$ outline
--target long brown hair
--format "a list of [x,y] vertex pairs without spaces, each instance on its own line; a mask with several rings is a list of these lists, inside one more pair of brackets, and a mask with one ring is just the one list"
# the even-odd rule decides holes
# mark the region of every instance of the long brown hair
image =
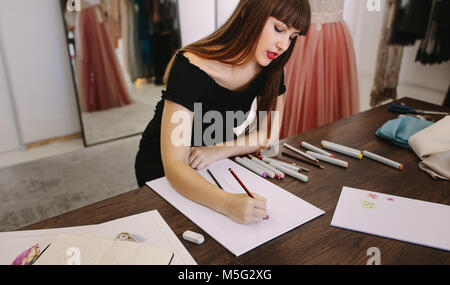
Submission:
[[[290,28],[294,28],[299,30],[300,34],[305,35],[308,31],[311,19],[311,12],[308,0],[241,0],[229,19],[217,30],[210,35],[177,51],[188,51],[202,58],[219,61],[226,64],[237,65],[241,65],[247,63],[253,56],[263,29],[269,17],[273,17],[283,22]],[[262,71],[263,81],[265,84],[263,92],[258,100],[258,111],[266,111],[269,113],[276,108],[276,100],[278,93],[283,68],[290,58],[296,39],[294,39],[287,50]],[[175,59],[175,54],[167,66],[163,82],[167,83],[171,68]]]

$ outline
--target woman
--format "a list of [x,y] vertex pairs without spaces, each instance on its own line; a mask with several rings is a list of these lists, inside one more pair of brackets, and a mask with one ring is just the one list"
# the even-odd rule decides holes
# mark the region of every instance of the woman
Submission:
[[[310,21],[310,8],[307,0],[241,0],[231,17],[224,25],[211,35],[178,51],[169,64],[164,78],[167,85],[161,100],[157,105],[154,117],[143,133],[135,163],[136,175],[140,187],[148,181],[165,176],[174,188],[182,195],[193,201],[206,206],[229,217],[236,222],[246,224],[258,222],[266,217],[266,199],[256,194],[254,199],[249,198],[247,194],[240,195],[227,193],[207,181],[195,171],[219,159],[256,152],[278,137],[279,126],[270,127],[270,114],[260,123],[257,131],[246,135],[234,138],[233,146],[216,144],[207,146],[203,141],[198,147],[193,147],[206,129],[211,126],[211,122],[196,123],[194,118],[213,110],[222,114],[224,119],[228,111],[249,111],[253,100],[257,97],[258,111],[281,112],[283,108],[284,81],[283,68],[290,56],[297,36],[306,34]],[[173,141],[172,137],[179,127],[177,118],[184,113],[188,120],[184,134],[188,133],[191,145],[180,145]],[[254,146],[242,142],[257,137],[267,138]],[[229,134],[230,130],[223,128],[223,134]],[[196,103],[200,103],[201,111],[196,108]],[[224,137],[221,133],[215,136]]]

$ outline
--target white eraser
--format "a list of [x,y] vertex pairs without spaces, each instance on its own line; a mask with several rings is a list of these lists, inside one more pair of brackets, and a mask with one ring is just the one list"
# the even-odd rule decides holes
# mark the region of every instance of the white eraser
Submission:
[[185,231],[182,236],[183,236],[184,239],[192,242],[198,244],[202,244],[204,242],[204,238],[203,235],[190,231]]

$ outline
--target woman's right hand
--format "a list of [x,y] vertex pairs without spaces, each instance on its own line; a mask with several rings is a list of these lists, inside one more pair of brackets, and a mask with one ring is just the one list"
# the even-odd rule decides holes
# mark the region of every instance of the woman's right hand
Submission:
[[266,210],[267,206],[267,199],[257,194],[253,193],[252,194],[255,198],[250,197],[245,193],[243,194],[231,194],[228,203],[226,214],[229,218],[236,222],[243,224],[247,224],[256,223],[268,218]]

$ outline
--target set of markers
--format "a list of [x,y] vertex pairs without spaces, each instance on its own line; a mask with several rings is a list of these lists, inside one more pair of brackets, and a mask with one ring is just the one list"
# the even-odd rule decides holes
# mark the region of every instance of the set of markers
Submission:
[[284,178],[286,174],[293,177],[298,179],[303,182],[308,182],[308,177],[300,172],[309,172],[309,169],[292,164],[278,159],[260,156],[256,157],[249,154],[249,158],[245,157],[242,158],[238,157],[235,158],[235,161],[250,170],[265,178],[268,177],[273,178],[280,179]]
[[[236,157],[235,161],[248,169],[265,178],[267,177],[281,179],[288,175],[298,179],[303,182],[308,182],[308,177],[301,172],[309,172],[309,169],[296,165],[292,163],[269,157],[254,156],[250,155],[247,157]],[[319,164],[319,161],[323,161],[332,164],[345,168],[348,168],[348,162],[335,158],[334,155],[324,150],[306,142],[300,142],[300,146],[309,150],[304,152],[288,144],[284,143],[283,146],[288,149],[305,158],[305,159],[300,158],[288,153],[282,152],[282,154],[323,169],[324,167]],[[323,148],[358,159],[366,157],[395,168],[402,170],[404,165],[368,151],[362,151],[335,143],[323,140],[321,144]]]
[[[361,151],[360,150],[349,147],[331,142],[323,140],[320,145],[325,149],[337,152],[341,154],[349,156],[357,159],[361,159],[365,157],[369,158],[384,164],[395,168],[399,170],[404,169],[402,164],[381,156],[365,150]],[[312,159],[313,158],[346,168],[348,166],[348,162],[334,158],[334,155],[329,153],[324,150],[317,147],[306,142],[303,141],[299,143],[303,148],[310,150],[306,152],[306,154],[301,151],[296,149],[291,146],[284,144],[284,146],[299,154],[306,155]]]

